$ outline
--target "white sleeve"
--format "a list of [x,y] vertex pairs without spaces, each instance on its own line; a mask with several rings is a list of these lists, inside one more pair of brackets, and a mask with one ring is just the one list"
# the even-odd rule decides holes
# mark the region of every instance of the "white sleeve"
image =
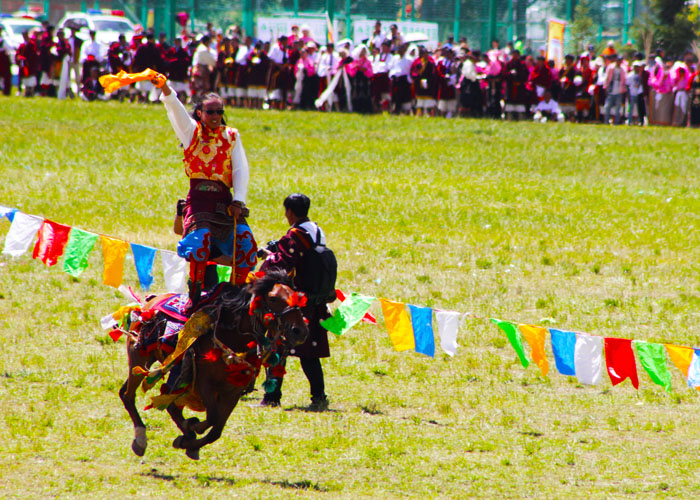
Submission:
[[194,133],[196,129],[196,122],[189,114],[174,92],[169,95],[161,94],[160,100],[163,102],[166,108],[168,118],[174,130],[184,149],[189,147]]
[[217,62],[217,57],[209,50],[204,50],[203,53],[204,64],[206,64],[211,67],[212,67],[216,66]]
[[233,197],[234,201],[240,201],[245,203],[247,196],[249,177],[249,167],[245,151],[241,141],[240,135],[237,131],[235,138],[235,144],[231,154],[232,172],[232,177]]

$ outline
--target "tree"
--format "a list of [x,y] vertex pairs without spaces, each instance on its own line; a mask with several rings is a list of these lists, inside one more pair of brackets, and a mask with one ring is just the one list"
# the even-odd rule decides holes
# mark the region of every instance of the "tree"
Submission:
[[695,30],[696,26],[690,17],[690,12],[686,4],[685,0],[652,0],[651,9],[657,21],[654,31],[654,38],[660,48],[663,48],[667,56],[674,57],[679,57],[689,48],[691,43],[696,37]]
[[595,37],[596,29],[593,20],[590,15],[590,9],[586,0],[581,0],[574,9],[573,20],[570,25],[570,29],[569,52],[579,54],[585,50],[587,45]]
[[651,8],[650,0],[644,0],[641,13],[635,20],[630,30],[631,37],[635,40],[637,47],[648,56],[652,49],[656,28],[658,22]]

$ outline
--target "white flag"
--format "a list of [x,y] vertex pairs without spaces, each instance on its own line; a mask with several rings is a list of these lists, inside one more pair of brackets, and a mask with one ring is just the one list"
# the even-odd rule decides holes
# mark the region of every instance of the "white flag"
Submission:
[[593,385],[597,385],[601,383],[602,377],[603,349],[603,339],[600,337],[577,333],[576,338],[574,358],[575,370],[578,381],[583,384]]
[[25,214],[21,212],[16,212],[11,226],[6,237],[3,253],[14,257],[18,257],[26,252],[33,241],[42,224],[44,219],[40,217]]
[[457,337],[460,314],[459,312],[449,311],[435,311],[435,315],[438,327],[438,331],[440,336],[440,343],[441,347],[448,355],[453,356],[456,354],[457,348]]
[[185,293],[186,287],[186,278],[188,267],[188,263],[175,252],[160,250],[162,259],[165,285],[168,292],[173,293]]

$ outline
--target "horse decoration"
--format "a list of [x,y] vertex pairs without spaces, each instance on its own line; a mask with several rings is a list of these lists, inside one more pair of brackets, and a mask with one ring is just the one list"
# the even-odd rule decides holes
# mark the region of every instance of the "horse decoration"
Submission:
[[[135,435],[131,448],[136,455],[143,456],[147,446],[146,428],[135,405],[136,390],[141,385],[145,393],[168,374],[168,381],[161,386],[161,394],[153,397],[147,408],[166,409],[182,434],[174,440],[173,447],[186,450],[187,457],[198,460],[200,448],[217,440],[238,400],[254,382],[262,366],[284,371],[279,361],[289,348],[304,342],[308,335],[307,322],[301,311],[307,297],[293,289],[291,279],[282,271],[272,270],[240,288],[224,282],[198,304],[188,317],[178,313],[178,308],[168,308],[178,300],[187,300],[171,294],[151,298],[142,306],[123,307],[114,317],[124,317],[122,332],[127,334],[128,377],[118,393],[133,423]],[[184,407],[194,411],[206,411],[206,417],[202,422],[196,417],[185,419],[182,412]],[[151,368],[157,360],[160,366]],[[208,433],[198,439],[208,429]]]

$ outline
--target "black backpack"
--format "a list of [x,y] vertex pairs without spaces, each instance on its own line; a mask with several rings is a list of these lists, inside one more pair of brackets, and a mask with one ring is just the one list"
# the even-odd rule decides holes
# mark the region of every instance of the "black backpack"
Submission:
[[333,302],[336,298],[335,288],[337,276],[337,261],[333,251],[321,243],[321,232],[320,229],[316,232],[316,239],[313,244],[306,252],[303,259],[303,263],[302,276],[299,276],[300,280],[303,285],[303,290],[306,294],[310,305],[315,305]]

